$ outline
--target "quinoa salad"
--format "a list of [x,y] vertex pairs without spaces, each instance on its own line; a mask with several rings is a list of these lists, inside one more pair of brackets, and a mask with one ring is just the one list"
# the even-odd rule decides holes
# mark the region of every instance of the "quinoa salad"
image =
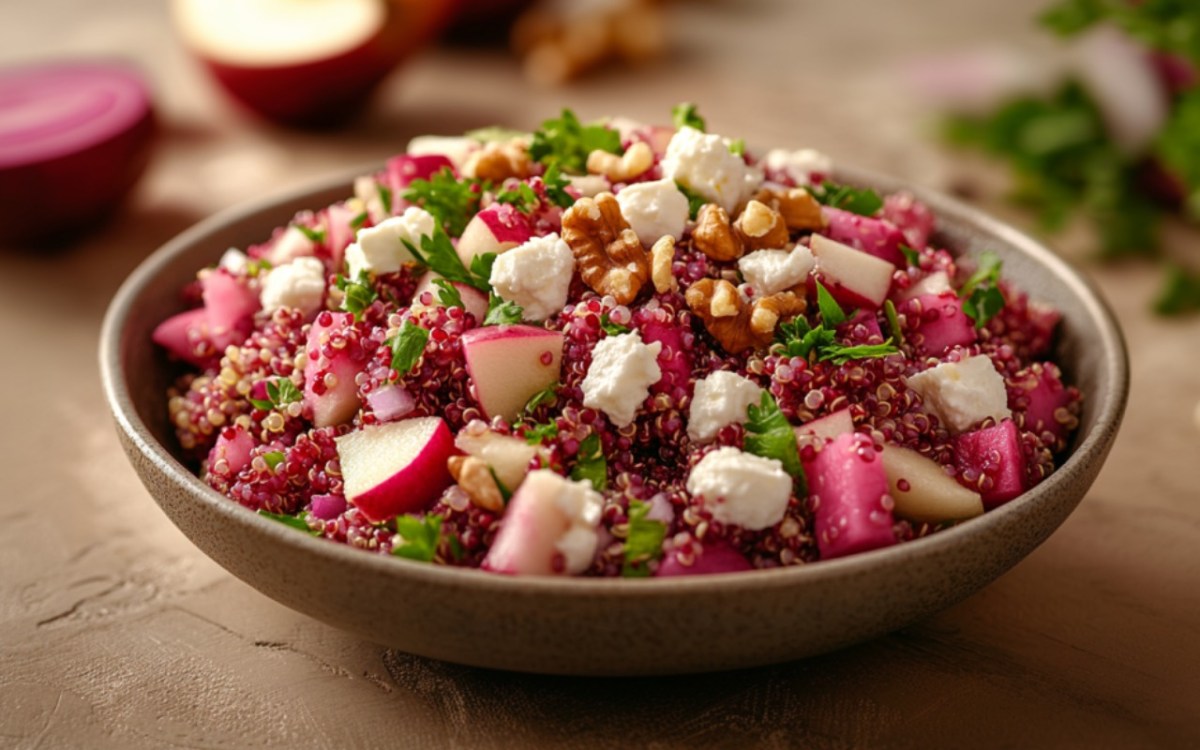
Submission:
[[1059,313],[1009,285],[993,252],[969,259],[936,244],[936,216],[912,195],[837,184],[829,158],[814,150],[756,150],[710,131],[694,106],[675,106],[670,127],[615,118],[583,123],[568,109],[530,134],[491,127],[454,137],[420,136],[380,171],[358,178],[345,201],[299,213],[258,245],[230,249],[183,290],[186,310],[160,323],[152,336],[183,371],[166,396],[179,447],[208,485],[234,502],[304,533],[378,554],[507,574],[646,577],[716,573],[806,564],[903,543],[973,518],[1014,499],[1052,473],[1077,426],[1081,396],[1050,359]]

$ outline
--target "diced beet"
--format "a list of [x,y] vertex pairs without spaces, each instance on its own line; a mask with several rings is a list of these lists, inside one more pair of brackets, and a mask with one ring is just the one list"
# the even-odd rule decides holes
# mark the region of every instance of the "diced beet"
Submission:
[[194,342],[206,338],[207,326],[207,311],[203,308],[195,308],[175,315],[165,320],[154,329],[151,337],[154,343],[165,348],[171,354],[181,360],[198,367],[205,367],[206,359],[195,354]]
[[956,464],[959,469],[959,481],[969,488],[980,492],[986,507],[990,510],[1020,495],[1025,490],[1025,458],[1020,443],[1017,427],[1014,421],[1007,419],[994,426],[961,434],[955,437],[953,444]]
[[235,476],[251,462],[251,457],[254,446],[254,442],[250,434],[240,427],[232,427],[223,430],[217,440],[209,454],[207,461],[207,469],[211,472],[217,461],[222,460],[226,462],[228,469],[220,473],[231,476]]
[[[937,356],[954,346],[968,346],[976,341],[977,335],[973,320],[963,312],[961,300],[955,293],[950,292],[937,295],[920,295],[914,300],[921,306],[917,335],[914,342],[921,353],[930,356]],[[906,311],[911,314],[915,309],[914,305],[906,304]]]
[[877,337],[882,341],[884,337],[874,310],[859,309],[847,322],[840,326],[838,331],[839,335],[845,335],[860,326],[866,328],[868,337]]
[[656,359],[663,377],[651,387],[654,393],[671,393],[680,388],[687,393],[691,392],[690,376],[692,365],[691,359],[683,344],[682,331],[677,325],[656,320],[650,320],[639,327],[643,340],[647,345],[658,341],[663,345]]
[[905,235],[890,222],[883,219],[864,216],[836,208],[824,207],[821,211],[829,226],[822,233],[832,239],[889,262],[902,269],[907,266],[906,260],[899,246],[906,243]]
[[890,222],[900,230],[904,237],[908,246],[917,250],[924,250],[936,226],[936,220],[931,210],[907,192],[889,194],[885,199],[881,214],[882,218]]
[[[311,408],[314,425],[322,427],[340,424],[352,418],[361,405],[357,390],[356,377],[365,367],[365,359],[354,359],[354,350],[350,347],[336,349],[327,345],[331,335],[343,332],[353,325],[353,316],[349,313],[322,312],[312,324],[305,347],[307,358],[304,370],[304,403]],[[333,379],[333,386],[329,388],[330,374]]]
[[839,436],[805,461],[804,466],[814,504],[814,528],[821,557],[827,559],[891,545],[896,541],[893,529],[894,518],[887,500],[889,487],[881,455],[876,450],[870,437],[856,432]]
[[427,180],[442,169],[447,168],[454,172],[453,164],[446,156],[438,154],[416,155],[401,154],[388,160],[386,166],[387,181],[394,190],[408,187],[416,179]]
[[723,573],[751,570],[752,566],[739,552],[722,539],[704,545],[699,553],[690,565],[685,565],[674,552],[668,553],[662,561],[656,573],[656,577],[669,577]]
[[1059,368],[1054,363],[1036,363],[1014,375],[1010,389],[1010,406],[1021,421],[1022,429],[1040,435],[1049,432],[1054,436],[1054,448],[1058,448],[1058,442],[1064,440],[1068,432],[1068,424],[1058,419],[1056,415],[1060,409],[1065,409],[1072,400],[1072,392],[1063,385]]
[[219,268],[211,271],[201,279],[202,296],[207,313],[208,335],[219,353],[229,345],[242,343],[252,326],[254,314],[261,306],[258,295],[248,287],[244,280],[235,277],[226,270]]
[[328,521],[335,519],[347,509],[348,503],[344,497],[336,495],[313,495],[311,502],[310,511],[312,515],[321,520]]

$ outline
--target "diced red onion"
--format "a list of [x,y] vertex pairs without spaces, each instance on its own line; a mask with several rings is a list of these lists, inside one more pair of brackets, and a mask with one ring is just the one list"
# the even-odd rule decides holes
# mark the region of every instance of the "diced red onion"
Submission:
[[404,416],[411,412],[416,406],[414,397],[405,389],[395,386],[386,386],[372,391],[367,397],[367,401],[378,420],[382,422],[389,422]]

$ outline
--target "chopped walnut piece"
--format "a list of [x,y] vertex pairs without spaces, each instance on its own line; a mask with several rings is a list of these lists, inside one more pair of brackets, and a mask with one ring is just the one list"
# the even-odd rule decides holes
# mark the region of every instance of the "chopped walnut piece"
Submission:
[[738,314],[741,302],[736,287],[727,280],[719,280],[716,285],[709,306],[709,311],[712,317],[717,318],[731,317]]
[[492,471],[486,462],[476,457],[455,455],[449,458],[447,464],[448,471],[475,506],[494,512],[502,512],[504,508],[504,499]]
[[650,251],[651,261],[651,277],[656,291],[661,293],[677,291],[678,285],[673,273],[672,267],[674,258],[675,238],[671,235],[664,235],[655,242]]
[[819,203],[805,188],[792,188],[784,190],[764,188],[755,195],[755,200],[763,203],[779,212],[788,230],[818,230],[827,226]]
[[789,240],[789,232],[782,215],[771,207],[757,200],[751,200],[736,221],[734,226],[741,238],[746,252],[764,249],[783,249]]
[[[788,291],[749,301],[743,299],[729,281],[704,278],[691,285],[685,293],[685,299],[692,312],[702,319],[707,330],[728,353],[737,354],[749,349],[765,349],[772,343],[777,324],[804,312],[806,308],[805,298]],[[731,291],[736,307],[733,315],[715,315],[718,300],[727,299]]]
[[591,151],[587,159],[588,173],[604,175],[612,183],[626,182],[644,173],[653,166],[654,155],[650,145],[642,141],[636,141],[630,145],[623,154],[619,155],[599,149]]
[[488,143],[481,149],[472,153],[468,158],[462,170],[464,176],[488,181],[498,184],[509,178],[526,179],[532,175],[533,163],[528,154],[526,145],[519,141]]
[[699,210],[692,235],[694,247],[714,261],[730,261],[741,257],[746,252],[740,235],[733,230],[729,215],[720,205],[710,203],[705,205]]
[[562,215],[562,237],[574,253],[582,280],[599,295],[612,295],[619,304],[630,304],[650,278],[650,259],[637,236],[623,216],[616,198],[610,193],[605,192],[593,198],[581,198]]

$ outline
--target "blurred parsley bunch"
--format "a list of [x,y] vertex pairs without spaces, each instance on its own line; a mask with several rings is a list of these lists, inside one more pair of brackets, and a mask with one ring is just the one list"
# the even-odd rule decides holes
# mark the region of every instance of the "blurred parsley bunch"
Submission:
[[[1170,100],[1166,121],[1149,145],[1136,153],[1126,153],[1109,138],[1101,109],[1084,84],[1068,79],[1051,97],[1019,97],[984,117],[956,116],[947,123],[947,136],[952,142],[981,148],[1009,160],[1016,176],[1015,199],[1035,209],[1042,224],[1049,230],[1059,229],[1076,210],[1085,214],[1095,225],[1102,240],[1101,252],[1104,257],[1157,253],[1159,223],[1164,214],[1180,212],[1200,222],[1200,60],[1200,0],[1062,0],[1039,17],[1045,27],[1068,38],[1104,22],[1116,26],[1144,47],[1154,61]],[[1154,309],[1164,315],[1200,309],[1200,277],[1172,264]]]

